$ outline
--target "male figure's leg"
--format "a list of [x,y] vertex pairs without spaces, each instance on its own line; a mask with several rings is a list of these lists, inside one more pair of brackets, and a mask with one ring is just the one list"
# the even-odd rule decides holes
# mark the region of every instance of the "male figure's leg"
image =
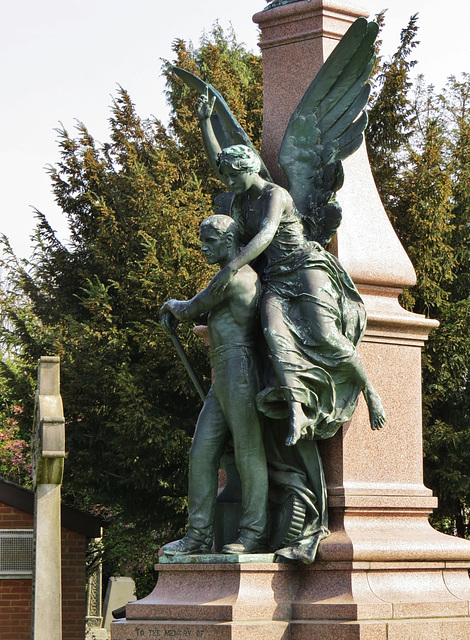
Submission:
[[189,465],[188,498],[188,514],[189,518],[188,533],[197,540],[205,544],[211,545],[213,540],[216,501],[218,488],[218,472],[220,459],[227,445],[230,435],[229,429],[219,401],[211,389],[199,416],[190,452]]
[[163,552],[167,555],[181,554],[204,553],[210,552],[213,540],[214,528],[215,509],[218,486],[218,471],[220,458],[226,447],[230,432],[219,402],[213,393],[211,388],[198,419],[190,453],[188,485],[188,529],[183,539],[164,545]]
[[266,544],[267,527],[268,476],[260,419],[256,407],[256,397],[259,387],[257,367],[252,350],[243,348],[226,355],[222,367],[215,369],[214,389],[219,400],[232,435],[236,464],[240,475],[242,487],[242,515],[240,523],[240,538],[254,551],[262,550]]

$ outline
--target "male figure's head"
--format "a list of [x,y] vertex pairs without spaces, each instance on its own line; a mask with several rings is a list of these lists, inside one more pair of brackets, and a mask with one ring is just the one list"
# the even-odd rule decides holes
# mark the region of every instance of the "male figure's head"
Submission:
[[209,264],[219,264],[222,268],[238,253],[238,238],[239,232],[237,224],[231,217],[221,214],[217,214],[205,219],[200,226],[200,231],[201,249],[204,254],[206,259]]

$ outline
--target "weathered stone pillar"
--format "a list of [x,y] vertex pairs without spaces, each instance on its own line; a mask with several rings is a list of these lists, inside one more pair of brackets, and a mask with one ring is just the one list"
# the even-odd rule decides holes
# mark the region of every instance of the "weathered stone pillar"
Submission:
[[94,567],[89,576],[87,583],[87,604],[86,625],[85,640],[107,640],[108,636],[107,630],[103,627],[102,604],[102,563],[100,558],[101,548],[100,550],[101,538],[96,538],[90,542],[93,546],[93,553],[94,557],[93,562]]
[[[309,623],[295,623],[300,638],[314,630],[336,634],[341,624],[345,638],[355,637],[360,627],[372,629],[370,619],[391,618],[374,628],[374,639],[402,637],[411,640],[429,628],[424,618],[446,616],[446,638],[457,638],[464,628],[470,633],[470,618],[457,621],[451,617],[468,616],[470,591],[467,568],[470,564],[470,542],[438,533],[429,526],[427,517],[438,502],[423,484],[421,398],[421,347],[436,322],[403,310],[398,303],[399,293],[416,282],[414,270],[387,217],[374,183],[364,144],[345,164],[345,182],[337,197],[343,209],[343,221],[338,233],[334,250],[360,290],[368,310],[368,329],[359,350],[372,383],[381,395],[387,415],[387,425],[380,431],[370,430],[366,406],[362,399],[354,417],[335,437],[321,444],[328,487],[331,536],[320,544],[317,563],[306,572],[292,617],[307,619]],[[277,154],[288,120],[318,70],[351,23],[369,12],[335,0],[311,0],[291,3],[258,13],[253,18],[260,25],[264,75],[264,119],[262,153],[269,169],[280,182]],[[404,636],[385,636],[407,628]],[[407,625],[397,619],[403,617],[414,619]]]
[[61,485],[63,474],[65,451],[65,431],[63,407],[60,392],[60,362],[58,357],[41,357],[39,361],[35,413],[32,442],[33,458],[33,478],[35,493],[35,518],[34,522],[35,536],[35,558],[32,632],[33,640],[61,640],[62,636],[61,565]]

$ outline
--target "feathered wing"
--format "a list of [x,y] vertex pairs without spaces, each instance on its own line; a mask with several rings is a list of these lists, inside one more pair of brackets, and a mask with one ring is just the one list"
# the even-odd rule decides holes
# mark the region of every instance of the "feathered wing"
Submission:
[[208,93],[208,99],[211,100],[215,97],[214,111],[211,120],[213,130],[219,144],[222,149],[232,145],[241,144],[248,146],[257,154],[261,162],[261,168],[260,173],[263,178],[269,181],[272,181],[269,173],[261,158],[251,142],[248,136],[236,119],[222,96],[213,86],[207,83],[197,76],[186,70],[173,66],[172,71],[189,86],[195,89],[201,94]]
[[358,149],[363,140],[363,133],[367,123],[367,117],[364,111],[370,92],[369,77],[375,63],[374,43],[378,32],[378,24],[359,17],[352,25],[328,58],[310,85],[289,121],[279,153],[279,164],[288,178],[290,192],[298,209],[304,217],[310,238],[324,244],[328,243],[341,222],[341,209],[334,199],[335,193],[341,188],[343,181],[342,161]]

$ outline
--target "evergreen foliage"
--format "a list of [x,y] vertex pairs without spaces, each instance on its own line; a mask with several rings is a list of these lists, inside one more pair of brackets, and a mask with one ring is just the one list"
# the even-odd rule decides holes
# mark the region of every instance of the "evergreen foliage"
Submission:
[[[140,119],[126,90],[119,89],[111,107],[109,142],[99,146],[83,123],[78,123],[73,136],[63,127],[57,130],[61,157],[59,164],[49,168],[55,198],[67,219],[71,240],[62,245],[42,212],[38,212],[32,261],[19,263],[4,240],[3,285],[5,299],[1,341],[28,373],[27,410],[23,411],[21,429],[26,438],[32,424],[33,393],[37,359],[44,354],[61,356],[61,391],[66,413],[66,440],[68,453],[63,488],[64,501],[102,515],[108,526],[105,541],[107,571],[141,574],[143,557],[151,568],[157,547],[179,535],[186,519],[186,476],[188,449],[201,403],[158,318],[158,308],[169,298],[188,299],[205,286],[214,271],[205,262],[199,249],[198,232],[200,221],[212,213],[211,193],[219,190],[205,161],[194,111],[196,96],[171,74],[171,66],[166,63],[168,98],[173,111],[169,129],[156,119]],[[179,40],[174,43],[175,63],[197,73],[225,90],[231,109],[248,130],[261,136],[261,60],[238,44],[233,33],[226,37],[217,25],[196,50]],[[206,349],[184,324],[177,330],[192,361],[210,385]],[[5,362],[1,382],[20,398],[25,391],[23,379]],[[150,545],[143,554],[143,539]]]
[[377,185],[388,214],[417,271],[417,285],[401,294],[401,303],[407,309],[440,320],[439,328],[432,331],[423,353],[423,411],[425,481],[439,497],[439,510],[433,518],[434,524],[449,533],[469,536],[470,482],[470,397],[469,374],[470,352],[470,290],[469,267],[470,195],[470,75],[464,73],[459,81],[453,76],[439,95],[432,86],[426,87],[421,77],[414,86],[409,76],[414,64],[410,56],[416,44],[417,22],[413,15],[402,34],[400,47],[390,62],[383,62],[376,75],[378,79],[370,114],[371,125],[367,134],[368,149]]
[[[372,79],[372,105],[368,113],[368,122],[366,133],[368,152],[377,186],[386,210],[392,218],[391,206],[395,197],[395,181],[397,173],[405,166],[407,158],[404,149],[414,130],[416,116],[409,94],[412,84],[410,73],[417,61],[409,59],[413,49],[420,43],[416,40],[418,16],[413,15],[406,28],[402,30],[399,48],[390,60],[384,61],[380,54],[380,39],[377,43],[377,62]],[[384,13],[377,15],[378,26],[382,28],[385,20]]]

